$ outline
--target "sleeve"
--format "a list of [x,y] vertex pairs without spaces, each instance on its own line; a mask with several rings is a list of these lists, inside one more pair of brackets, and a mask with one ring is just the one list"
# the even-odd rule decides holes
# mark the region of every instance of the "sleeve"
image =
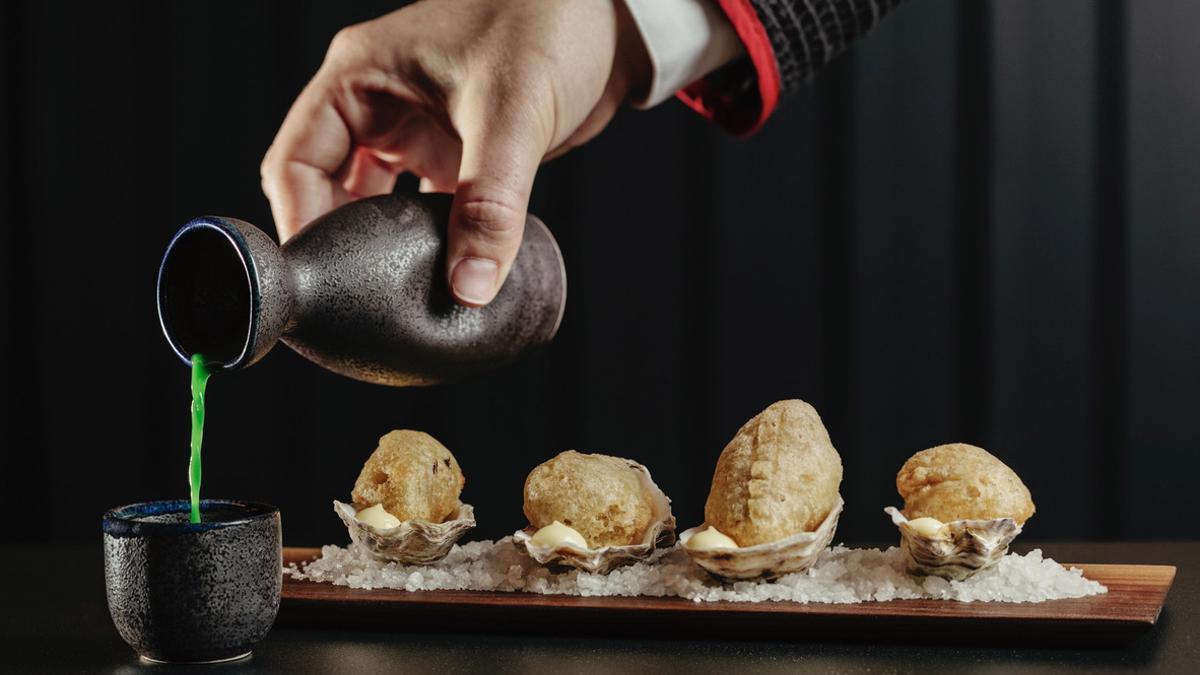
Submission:
[[756,131],[772,115],[782,96],[797,89],[855,40],[868,32],[891,10],[904,0],[715,0],[730,21],[749,58],[728,64],[677,93],[686,104],[736,134],[744,135]]
[[712,0],[624,0],[650,60],[650,83],[633,101],[638,109],[652,107],[668,99],[688,85],[708,75],[720,67],[744,55],[743,46],[730,23]]

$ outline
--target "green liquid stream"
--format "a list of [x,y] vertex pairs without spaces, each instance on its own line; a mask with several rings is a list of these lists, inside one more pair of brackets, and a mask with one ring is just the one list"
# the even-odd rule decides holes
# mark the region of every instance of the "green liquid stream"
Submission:
[[189,466],[190,501],[190,522],[195,523],[201,522],[200,507],[200,492],[202,473],[201,451],[205,413],[205,393],[207,382],[211,374],[202,354],[194,354],[191,359],[192,366],[191,387],[192,400],[191,407],[191,454]]

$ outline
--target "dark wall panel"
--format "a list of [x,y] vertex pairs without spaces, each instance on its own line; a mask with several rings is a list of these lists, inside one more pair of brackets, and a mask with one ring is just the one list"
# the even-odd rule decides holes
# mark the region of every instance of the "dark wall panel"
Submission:
[[955,7],[944,3],[917,3],[895,16],[887,31],[862,44],[857,53],[855,215],[857,315],[855,361],[857,443],[846,457],[849,476],[861,498],[847,508],[846,526],[883,539],[892,527],[881,508],[898,503],[893,476],[908,456],[923,448],[960,439],[953,436],[952,374],[954,337],[952,232],[954,169],[955,62],[946,55],[955,53]]
[[[1200,246],[1196,195],[1200,56],[1190,30],[1200,18],[1190,2],[920,2],[907,4],[794,98],[752,139],[732,139],[673,101],[647,112],[623,111],[597,140],[542,168],[532,205],[559,237],[569,268],[569,308],[558,340],[533,358],[488,376],[436,389],[395,390],[356,383],[318,369],[283,347],[246,372],[212,380],[204,492],[278,502],[291,544],[344,541],[329,500],[345,497],[377,436],[394,427],[424,428],[452,447],[468,474],[465,498],[477,506],[480,537],[500,536],[521,525],[521,485],[531,466],[566,448],[614,453],[645,461],[672,497],[682,525],[699,521],[716,455],[743,422],[773,400],[798,396],[817,406],[845,460],[847,510],[838,538],[851,542],[892,536],[880,508],[895,501],[894,473],[910,452],[952,439],[982,443],[1010,462],[1027,480],[1040,507],[1030,535],[1062,538],[1200,535],[1186,489],[1200,443],[1195,427]],[[258,175],[259,160],[295,95],[317,67],[338,28],[389,11],[394,3],[265,2],[9,3],[0,6],[0,350],[0,506],[11,511],[36,502],[63,525],[54,535],[91,541],[99,512],[117,503],[186,494],[187,374],[160,337],[152,299],[158,257],[176,227],[202,212],[238,216],[272,230]],[[51,534],[31,528],[17,537],[42,540]]]
[[1191,520],[1200,512],[1194,497],[1195,456],[1200,446],[1200,427],[1195,422],[1200,403],[1200,240],[1200,172],[1200,89],[1197,85],[1196,64],[1200,62],[1200,46],[1191,29],[1200,24],[1200,6],[1186,2],[1132,2],[1129,13],[1130,62],[1128,259],[1129,283],[1130,432],[1128,456],[1124,459],[1127,476],[1123,532],[1130,536],[1171,537],[1178,529],[1176,513]]
[[[1014,457],[1014,465],[1027,479],[1034,494],[1060,493],[1052,509],[1040,508],[1035,528],[1087,537],[1099,533],[1077,529],[1098,507],[1091,471],[1096,458],[1092,401],[1092,326],[1093,164],[1093,48],[1094,2],[1082,1],[1050,3],[994,3],[995,44],[993,253],[996,381],[993,447],[998,454]],[[1089,478],[1061,483],[1063,475],[1081,475]]]

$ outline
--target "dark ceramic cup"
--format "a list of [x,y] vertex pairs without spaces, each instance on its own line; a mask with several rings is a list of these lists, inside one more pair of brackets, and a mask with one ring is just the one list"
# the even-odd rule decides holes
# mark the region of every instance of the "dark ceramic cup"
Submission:
[[266,504],[225,500],[201,500],[201,523],[188,523],[189,502],[181,500],[139,503],[112,509],[103,516],[106,591],[110,613],[122,638],[143,658],[153,661],[178,662],[216,662],[248,657],[253,646],[264,638],[273,624],[279,606],[282,582],[281,528],[279,510]]

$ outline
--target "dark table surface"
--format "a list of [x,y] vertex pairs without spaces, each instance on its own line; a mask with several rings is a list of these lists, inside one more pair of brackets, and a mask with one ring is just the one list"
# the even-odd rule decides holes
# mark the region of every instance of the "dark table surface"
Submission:
[[927,644],[909,646],[862,643],[835,644],[795,641],[709,641],[559,637],[544,634],[412,633],[276,629],[256,648],[252,659],[227,666],[144,666],[121,640],[109,619],[104,594],[101,551],[98,540],[94,547],[0,547],[0,570],[5,586],[0,632],[4,652],[0,672],[133,672],[141,669],[240,672],[413,672],[438,671],[541,672],[749,671],[888,672],[972,671],[1009,672],[1105,671],[1200,672],[1200,542],[1052,543],[1038,544],[1048,555],[1062,561],[1165,564],[1177,565],[1179,571],[1158,624],[1129,644],[1114,648],[970,647]]

